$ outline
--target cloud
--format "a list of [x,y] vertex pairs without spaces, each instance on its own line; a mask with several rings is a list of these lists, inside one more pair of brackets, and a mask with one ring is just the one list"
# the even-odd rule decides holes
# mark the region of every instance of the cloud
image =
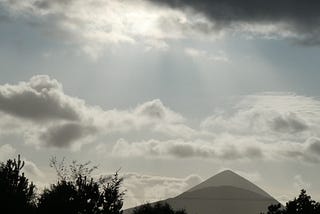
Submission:
[[134,45],[140,42],[148,51],[155,50],[160,50],[164,51],[168,50],[169,46],[166,40],[178,39],[206,34],[209,30],[211,25],[203,16],[193,16],[181,11],[167,8],[161,8],[147,1],[141,0],[122,1],[110,0],[67,1],[59,0],[36,0],[16,1],[4,0],[0,2],[2,9],[8,14],[9,19],[16,20],[21,18],[28,23],[28,20],[32,20],[42,32],[47,32],[51,37],[55,37],[69,46],[76,47],[91,58],[96,59],[100,57],[108,50],[116,45]]
[[291,145],[289,144],[280,146],[280,150],[279,154],[288,159],[299,159],[299,160],[311,163],[319,163],[320,161],[320,152],[319,154],[320,138],[310,137],[304,142],[299,144],[295,144]]
[[299,118],[293,113],[288,113],[290,114],[282,115],[278,116],[273,118],[270,122],[271,129],[278,132],[287,132],[298,133],[304,131],[308,129],[308,124],[307,126],[306,122]]
[[226,135],[223,136],[218,136],[213,142],[201,140],[189,141],[184,141],[180,139],[164,141],[152,140],[130,143],[122,139],[118,140],[112,149],[112,155],[118,157],[143,157],[147,159],[160,158],[166,159],[171,158],[177,158],[182,159],[186,158],[207,159],[212,159],[216,161],[247,161],[258,160],[281,161],[294,161],[298,160],[310,163],[320,163],[320,155],[318,150],[320,139],[309,138],[304,142],[299,143],[287,141],[269,142],[258,141],[254,136],[250,137]]
[[[144,50],[149,51],[155,50],[166,51],[170,49],[169,45],[171,40],[190,39],[201,39],[212,40],[236,33],[243,34],[247,37],[284,38],[306,45],[319,45],[319,16],[317,12],[319,7],[318,3],[307,3],[296,0],[292,2],[288,0],[284,3],[280,3],[275,0],[259,3],[253,0],[239,3],[235,0],[224,1],[220,0],[209,1],[205,0],[195,1],[190,0],[186,1],[133,0],[129,1],[103,0],[73,1],[55,0],[29,0],[21,1],[1,0],[0,5],[5,15],[0,21],[4,22],[21,20],[27,24],[37,26],[36,30],[57,39],[78,52],[84,53],[94,60],[98,59],[115,46],[143,44]],[[222,62],[228,58],[223,53],[211,54],[199,51],[196,55],[204,55],[208,59]],[[170,7],[158,7],[165,4]]]
[[[319,45],[320,41],[320,30],[319,26],[320,22],[320,16],[318,12],[320,9],[320,3],[316,2],[317,1],[310,2],[295,0],[286,0],[280,2],[275,0],[267,1],[260,1],[250,0],[245,2],[234,0],[199,0],[190,0],[186,1],[182,0],[173,1],[169,0],[149,0],[150,2],[154,2],[162,5],[166,5],[172,8],[184,10],[190,9],[203,14],[213,23],[216,29],[239,29],[239,28],[248,32],[251,31],[259,32],[263,34],[271,34],[291,37],[302,44],[309,45]],[[276,32],[280,30],[280,34]]]
[[232,142],[209,142],[201,140],[193,141],[185,141],[181,139],[172,140],[164,141],[152,140],[137,142],[129,143],[121,138],[113,147],[112,154],[116,156],[129,157],[138,157],[140,156],[152,158],[160,157],[165,158],[208,158],[220,160],[234,160],[262,158],[263,156],[263,152],[259,146],[260,145],[252,145],[251,143],[239,142],[236,143]]
[[177,123],[182,122],[184,120],[182,116],[172,111],[164,106],[162,102],[158,99],[148,102],[145,103],[139,106],[135,109],[135,114],[147,117],[151,119],[157,120]]
[[309,141],[308,149],[309,151],[310,152],[316,155],[320,156],[320,139],[318,138],[311,138]]
[[98,132],[96,128],[92,126],[88,126],[77,123],[66,123],[64,124],[58,124],[54,126],[48,128],[47,130],[40,134],[39,139],[41,141],[45,142],[46,145],[53,147],[69,147],[74,143],[81,140],[82,141],[90,140],[90,136],[91,137]]
[[79,120],[79,112],[76,111],[83,103],[79,100],[64,96],[61,84],[54,79],[50,79],[48,76],[40,75],[31,78],[29,82],[22,82],[16,85],[10,85],[8,84],[0,86],[0,111],[18,117],[29,119],[35,121],[46,121],[56,119],[75,120]]
[[184,124],[185,120],[184,117],[168,108],[158,99],[139,104],[135,108],[126,110],[105,110],[98,106],[93,106],[87,105],[85,101],[75,97],[69,96],[63,92],[62,84],[46,75],[33,76],[28,82],[23,82],[13,85],[6,84],[0,86],[0,110],[2,117],[0,125],[2,134],[11,133],[23,133],[27,142],[38,146],[42,145],[61,148],[67,148],[75,145],[79,149],[82,144],[94,141],[96,137],[113,133],[123,134],[129,132],[156,133],[168,136],[183,136],[187,137],[194,134],[194,130]]
[[[276,161],[300,160],[305,162],[316,163],[320,162],[319,135],[320,101],[310,97],[305,97],[287,93],[265,93],[243,97],[230,111],[217,113],[203,120],[200,126],[200,130],[195,130],[196,133],[189,138],[172,138],[168,140],[160,140],[154,139],[138,141],[129,141],[122,139],[118,140],[114,146],[112,152],[116,156],[128,157],[165,158],[196,158],[213,159],[218,161],[233,160],[242,160],[265,159]],[[155,115],[162,115],[158,113]]]
[[287,93],[267,93],[245,96],[228,111],[216,113],[206,118],[195,128],[190,127],[186,118],[166,106],[158,99],[153,100],[139,104],[135,107],[122,110],[116,109],[104,109],[98,106],[87,105],[84,100],[65,94],[62,84],[54,79],[44,75],[33,76],[28,82],[0,85],[0,93],[1,135],[14,135],[24,137],[25,142],[40,147],[44,146],[49,147],[79,149],[85,144],[95,142],[99,139],[101,148],[104,148],[105,140],[109,143],[112,150],[107,151],[115,156],[128,157],[143,156],[149,158],[198,158],[220,160],[241,160],[245,161],[254,159],[291,160],[297,159],[308,162],[316,163],[320,162],[320,125],[320,101],[314,98]]
[[[218,113],[207,118],[201,123],[201,128],[214,134],[215,140],[219,142],[224,139],[229,139],[226,136],[239,142],[244,140],[250,142],[262,151],[263,156],[275,159],[298,159],[309,162],[319,162],[318,141],[319,131],[320,113],[318,110],[320,106],[320,101],[314,98],[308,97],[298,96],[294,94],[282,93],[265,93],[245,97],[234,107],[232,112]],[[253,148],[253,154],[259,154]]]
[[232,112],[215,114],[205,119],[201,124],[201,126],[204,130],[213,131],[217,133],[225,132],[240,135],[266,136],[271,138],[275,136],[280,137],[286,137],[291,140],[290,136],[295,137],[299,136],[305,140],[306,136],[310,136],[313,132],[316,136],[319,129],[318,125],[319,119],[314,116],[320,115],[317,109],[320,105],[320,101],[310,97],[298,96],[293,94],[279,93],[265,93],[255,95],[245,96],[239,103],[235,105]]
[[202,178],[197,175],[190,175],[184,178],[166,177],[150,175],[146,175],[137,173],[128,173],[124,175],[124,186],[127,191],[125,197],[125,203],[124,205],[126,208],[131,207],[147,202],[152,202],[176,196],[181,193],[194,186],[202,182]]

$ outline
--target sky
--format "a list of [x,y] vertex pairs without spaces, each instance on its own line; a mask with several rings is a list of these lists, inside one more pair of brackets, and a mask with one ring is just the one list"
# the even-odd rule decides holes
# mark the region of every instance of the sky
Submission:
[[125,179],[123,186],[127,189],[124,206],[128,207],[174,196],[225,169],[230,169],[252,181],[282,202],[292,199],[304,187],[316,200],[320,200],[319,168],[320,164],[320,73],[318,69],[320,65],[320,3],[316,1],[282,0],[257,1],[214,0],[89,0],[0,0],[0,160],[4,161],[21,154],[26,162],[25,170],[27,175],[42,188],[56,180],[54,169],[49,168],[49,159],[54,156],[59,159],[89,161],[100,166],[96,174],[109,174],[119,170]]

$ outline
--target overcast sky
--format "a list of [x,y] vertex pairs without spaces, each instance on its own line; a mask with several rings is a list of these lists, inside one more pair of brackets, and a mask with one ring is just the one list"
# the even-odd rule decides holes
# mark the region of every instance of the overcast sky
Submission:
[[298,194],[301,188],[305,188],[315,199],[320,200],[319,168],[320,164],[320,71],[320,3],[315,1],[285,0],[281,1],[195,0],[84,0],[0,0],[0,161],[21,154],[27,162],[26,169],[28,176],[42,187],[54,181],[54,172],[49,166],[49,157],[55,156],[69,160],[90,161],[99,165],[99,173],[111,173],[121,168],[127,190],[124,207],[174,196],[224,169],[231,169],[252,181],[282,202],[291,199]]

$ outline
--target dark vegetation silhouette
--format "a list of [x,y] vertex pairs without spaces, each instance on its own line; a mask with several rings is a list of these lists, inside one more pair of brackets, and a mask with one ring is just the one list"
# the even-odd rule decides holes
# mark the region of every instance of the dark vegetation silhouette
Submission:
[[64,214],[121,214],[122,212],[123,200],[124,192],[119,189],[124,178],[119,178],[117,171],[113,176],[101,176],[97,179],[94,179],[91,174],[97,167],[96,166],[90,167],[90,162],[80,164],[74,161],[68,167],[64,164],[64,160],[59,163],[54,157],[51,161],[50,166],[56,170],[58,177],[58,181],[49,188],[45,189],[39,198],[38,205],[38,213],[55,214],[57,213]]
[[14,214],[19,213],[34,213],[36,208],[36,202],[35,185],[27,179],[21,171],[24,166],[25,162],[21,160],[19,154],[18,158],[13,160],[9,159],[6,163],[0,163],[0,205],[1,203],[0,209],[0,213],[10,213]]
[[[36,194],[36,186],[28,180],[22,170],[25,164],[18,155],[17,159],[10,159],[5,162],[0,162],[0,213],[3,214],[88,214],[122,214],[124,192],[121,188],[123,178],[118,176],[118,171],[110,176],[101,176],[97,178],[92,176],[92,173],[98,166],[90,166],[90,162],[82,164],[75,161],[67,166],[64,161],[58,162],[56,158],[52,158],[49,165],[55,169],[58,178],[56,183]],[[270,205],[266,214],[320,214],[320,203],[315,201],[307,194],[305,190],[301,190],[300,195],[292,200],[287,202],[285,207],[280,204]],[[186,210],[173,210],[169,204],[165,203],[157,203],[155,204],[145,204],[135,208],[132,214],[186,214]]]
[[101,176],[95,179],[91,174],[97,167],[90,167],[90,162],[82,164],[74,161],[67,167],[64,161],[59,162],[54,158],[50,161],[50,166],[56,170],[58,178],[57,182],[36,195],[35,186],[32,182],[30,183],[22,171],[25,162],[21,160],[19,155],[17,160],[13,160],[9,159],[6,163],[0,163],[0,214],[26,214],[30,213],[35,214],[122,214],[123,199],[124,191],[120,189],[124,178],[119,177],[118,172],[110,176]]
[[185,210],[180,210],[174,211],[171,206],[167,203],[161,203],[159,202],[153,205],[152,205],[148,203],[138,207],[134,208],[133,213],[134,214],[187,214]]
[[281,204],[269,205],[268,210],[267,214],[320,214],[320,203],[315,201],[311,199],[311,196],[307,195],[306,190],[302,189],[298,198],[295,198],[291,201],[287,202],[285,207],[284,208]]

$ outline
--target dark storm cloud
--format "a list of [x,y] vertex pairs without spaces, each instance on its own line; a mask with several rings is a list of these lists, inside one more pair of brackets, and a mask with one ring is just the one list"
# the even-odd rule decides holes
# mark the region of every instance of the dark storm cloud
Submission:
[[234,0],[148,0],[163,5],[167,5],[173,8],[184,9],[192,9],[203,14],[213,21],[218,28],[222,28],[231,26],[231,24],[243,23],[256,24],[260,24],[277,23],[282,24],[285,29],[298,34],[298,40],[303,44],[309,45],[320,44],[320,1],[314,0],[307,1],[297,0],[267,0],[269,1],[261,0],[248,0],[244,1]]

